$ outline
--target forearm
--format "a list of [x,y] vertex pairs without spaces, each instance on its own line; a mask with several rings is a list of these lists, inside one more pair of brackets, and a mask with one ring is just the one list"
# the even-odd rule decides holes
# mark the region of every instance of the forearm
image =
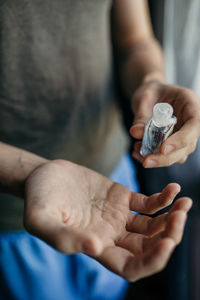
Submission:
[[158,42],[155,38],[152,29],[147,0],[113,0],[112,15],[111,13],[112,34],[114,49],[117,65],[118,73],[121,85],[127,96],[131,97],[136,88],[143,82],[146,80],[164,80],[164,67],[162,51]]
[[131,97],[136,89],[141,83],[153,80],[165,81],[163,57],[161,48],[159,44],[153,36],[147,40],[141,40],[136,42],[131,45],[127,46],[126,49],[121,50],[118,55],[118,69],[121,86],[127,97]]
[[19,196],[24,197],[24,190],[25,182],[28,177],[33,170],[46,162],[47,160],[43,158],[31,153],[15,147],[5,144],[0,142],[0,191],[10,193]]

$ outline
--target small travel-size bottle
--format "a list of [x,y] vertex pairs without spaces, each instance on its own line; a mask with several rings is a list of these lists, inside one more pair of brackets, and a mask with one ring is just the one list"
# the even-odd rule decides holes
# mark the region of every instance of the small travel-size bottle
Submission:
[[153,111],[152,119],[151,117],[146,124],[144,134],[140,151],[140,153],[143,157],[149,154],[160,152],[159,151],[162,144],[172,132],[175,124],[176,124],[177,120],[175,116],[173,116],[173,108],[170,104],[166,103],[158,103],[154,106]]

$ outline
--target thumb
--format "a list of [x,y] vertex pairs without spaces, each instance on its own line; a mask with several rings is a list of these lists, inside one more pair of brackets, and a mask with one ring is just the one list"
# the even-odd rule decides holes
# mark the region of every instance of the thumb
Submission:
[[87,254],[87,255],[95,257],[100,255],[103,249],[103,246],[101,240],[94,233],[81,230],[64,227],[60,227],[57,232],[57,233],[54,237],[53,246],[58,250],[64,253],[70,254],[77,253],[81,252]]
[[142,138],[144,134],[145,124],[147,123],[140,121],[136,123],[135,124],[135,120],[132,126],[131,125],[130,132],[131,136],[137,139],[142,139]]
[[33,235],[38,237],[54,248],[63,253],[72,254],[82,252],[88,255],[95,257],[100,255],[103,249],[103,246],[101,241],[97,235],[91,231],[83,230],[76,228],[72,228],[63,224],[61,224],[54,219],[48,216],[44,216],[41,218],[37,218],[37,221],[33,222],[29,220],[28,225],[26,221],[26,229]]

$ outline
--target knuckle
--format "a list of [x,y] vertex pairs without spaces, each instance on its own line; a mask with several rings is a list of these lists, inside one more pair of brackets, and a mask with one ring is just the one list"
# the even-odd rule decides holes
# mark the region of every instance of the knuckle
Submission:
[[152,96],[152,92],[151,88],[146,88],[144,92],[143,93],[143,98],[148,99]]

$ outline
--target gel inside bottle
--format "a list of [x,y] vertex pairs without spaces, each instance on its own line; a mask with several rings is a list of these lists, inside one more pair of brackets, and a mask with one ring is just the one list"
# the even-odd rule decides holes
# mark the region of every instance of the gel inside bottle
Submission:
[[159,151],[162,144],[172,132],[177,120],[175,116],[173,116],[173,109],[171,105],[167,103],[159,103],[154,106],[152,118],[146,123],[141,150],[140,148],[140,153],[143,157],[149,154],[160,152]]

